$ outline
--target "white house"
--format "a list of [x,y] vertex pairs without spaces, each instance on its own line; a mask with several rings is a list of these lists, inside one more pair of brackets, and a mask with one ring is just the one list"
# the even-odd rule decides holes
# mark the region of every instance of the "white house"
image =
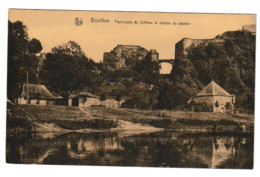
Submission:
[[235,96],[230,94],[222,88],[215,82],[212,80],[201,92],[196,95],[194,101],[197,102],[205,102],[210,104],[213,108],[213,112],[225,112],[227,111],[225,106],[226,106],[227,103],[230,103],[233,108],[234,106],[235,100]]

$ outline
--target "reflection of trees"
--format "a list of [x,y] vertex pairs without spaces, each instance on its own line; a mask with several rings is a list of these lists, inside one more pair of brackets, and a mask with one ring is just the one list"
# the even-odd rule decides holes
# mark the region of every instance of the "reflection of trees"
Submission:
[[126,149],[130,148],[138,150],[135,155],[137,160],[136,161],[135,166],[160,166],[183,167],[193,167],[196,165],[202,167],[207,167],[206,165],[200,162],[194,164],[194,160],[198,160],[198,158],[194,159],[189,159],[191,158],[185,154],[192,148],[193,140],[185,139],[178,139],[176,140],[172,138],[174,134],[167,134],[171,136],[165,136],[161,137],[157,135],[160,133],[155,133],[154,137],[150,135],[148,139],[147,136],[139,136],[135,137],[135,141],[125,140],[123,145]]
[[18,139],[17,137],[8,137],[6,144],[6,159],[7,163],[22,163],[21,160],[20,155],[21,157],[20,150],[20,144],[22,140],[23,142],[23,138]]
[[29,137],[21,138],[13,137],[8,137],[7,144],[7,162],[16,163],[35,163],[58,164],[71,164],[98,165],[135,166],[147,166],[194,167],[241,168],[248,168],[252,167],[253,143],[252,137],[236,137],[218,136],[214,137],[209,135],[197,134],[187,135],[169,132],[160,132],[119,138],[117,133],[107,133],[89,133],[87,134],[73,133],[61,135],[57,137],[44,139],[37,137]]
[[48,144],[49,140],[47,139],[39,139],[32,136],[34,135],[22,135],[24,136],[8,137],[7,140],[7,150],[8,148],[7,162],[12,163],[29,163],[27,164],[33,163],[37,163],[39,159],[41,159],[45,156],[47,151],[53,151],[54,147],[55,146],[51,146]]

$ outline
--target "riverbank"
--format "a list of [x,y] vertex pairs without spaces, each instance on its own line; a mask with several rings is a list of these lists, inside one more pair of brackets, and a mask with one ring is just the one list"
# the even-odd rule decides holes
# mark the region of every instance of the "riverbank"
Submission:
[[146,133],[160,131],[164,129],[154,127],[150,125],[145,125],[128,121],[113,119],[102,117],[93,116],[90,109],[86,110],[77,107],[55,106],[26,105],[19,105],[19,106],[9,103],[8,103],[7,126],[7,134],[31,133],[35,132],[40,133],[55,133],[53,134],[65,133],[78,132],[82,133],[103,132],[111,131],[118,132],[124,132],[124,134],[130,134],[132,135],[140,133]]
[[[126,109],[117,109],[107,108],[105,112],[105,117],[110,118],[123,120],[135,122],[137,123],[148,124],[155,127],[163,128],[167,130],[170,130],[186,132],[208,132],[219,133],[224,132],[241,133],[254,133],[254,115],[240,114],[230,114],[207,112],[192,112],[178,111],[154,110],[148,110]],[[101,111],[98,107],[92,110],[93,114],[97,116],[101,114]]]
[[[10,114],[8,114],[7,129],[9,131],[35,131],[49,131],[53,130],[69,132],[74,131],[90,132],[97,131],[142,131],[154,131],[169,130],[183,132],[196,132],[219,133],[227,132],[234,133],[254,133],[254,115],[230,114],[217,113],[189,112],[179,111],[173,112],[162,110],[148,110],[126,109],[121,108],[117,109],[107,108],[105,109],[97,107],[93,108],[85,108],[61,106],[22,105],[18,106],[12,105],[10,109]],[[131,123],[131,130],[127,129]],[[48,129],[45,125],[50,126]],[[128,125],[124,123],[128,121]],[[34,122],[32,127],[32,122]]]

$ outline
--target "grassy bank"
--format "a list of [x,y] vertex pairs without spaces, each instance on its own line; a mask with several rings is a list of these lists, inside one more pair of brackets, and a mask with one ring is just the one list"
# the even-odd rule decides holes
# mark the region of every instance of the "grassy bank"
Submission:
[[[189,112],[179,111],[173,112],[162,110],[153,110],[155,111],[147,110],[125,109],[115,109],[107,108],[106,111],[105,117],[109,118],[118,119],[140,123],[148,124],[153,126],[167,129],[171,129],[179,131],[208,132],[248,132],[250,133],[254,131],[254,115],[233,114],[229,114],[206,112]],[[101,110],[99,108],[95,108],[92,113],[97,115],[97,116],[101,114]]]
[[[38,118],[40,122],[49,123],[53,123],[62,128],[70,130],[87,129],[96,129],[101,130],[115,128],[118,126],[118,121],[121,120],[150,125],[155,127],[184,132],[237,132],[250,133],[254,132],[254,119],[253,115],[233,114],[194,112],[189,112],[179,111],[173,112],[162,110],[154,110],[120,109],[105,108],[105,109],[97,107],[93,108],[84,108],[61,106],[52,106],[30,105],[21,105],[21,108],[25,111]],[[25,117],[25,115],[13,112],[12,117],[20,119],[16,122],[15,119],[10,119],[8,125],[13,126],[27,127],[28,129],[32,129],[30,122],[26,122],[26,120],[20,120],[21,117]]]
[[[34,121],[37,121],[39,123],[53,123],[58,126],[64,129],[71,130],[88,129],[103,130],[117,127],[118,123],[118,120],[105,119],[91,116],[91,113],[85,112],[81,110],[77,107],[57,106],[51,105],[52,106],[30,105],[19,105],[19,107],[15,107],[13,106],[10,108],[12,113],[8,117],[7,125],[9,131],[15,131],[19,129],[19,132],[32,131],[35,127]],[[33,117],[37,118],[37,120],[31,121],[29,114]]]

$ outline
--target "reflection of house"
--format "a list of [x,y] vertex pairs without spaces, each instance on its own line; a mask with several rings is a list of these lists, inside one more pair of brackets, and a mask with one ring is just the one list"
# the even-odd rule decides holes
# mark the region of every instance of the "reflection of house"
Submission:
[[195,161],[195,160],[199,163],[205,164],[210,168],[216,168],[220,166],[228,160],[234,157],[236,152],[235,145],[236,141],[234,137],[214,137],[213,142],[212,139],[213,137],[198,137],[194,139],[189,138],[187,139],[183,139],[182,144],[190,151],[187,155],[189,159],[190,160]]
[[105,138],[105,139],[96,140],[90,139],[82,139],[74,141],[74,140],[67,142],[67,148],[68,154],[70,158],[78,159],[82,159],[86,158],[92,154],[98,153],[100,151],[104,152],[106,151],[121,150],[125,149],[120,145],[120,143],[114,139],[109,138]]
[[226,107],[225,106],[229,103],[232,108],[235,102],[235,96],[230,94],[222,88],[216,83],[212,80],[202,91],[195,96],[195,102],[204,102],[208,103],[213,106],[213,112],[224,112],[226,111]]
[[73,106],[86,107],[97,106],[101,104],[100,100],[99,100],[98,96],[96,96],[90,93],[85,92],[81,92],[77,94],[71,94],[69,97],[69,106]]
[[[23,84],[22,92],[18,99],[18,104],[33,104],[46,105],[50,105],[55,104],[55,101],[61,99],[61,97],[57,97],[52,94],[44,85],[34,84]],[[27,97],[28,95],[28,99],[27,101]]]
[[211,168],[215,168],[219,165],[228,159],[235,154],[234,139],[234,137],[229,137],[231,138],[216,138],[213,144],[212,160],[212,164]]

